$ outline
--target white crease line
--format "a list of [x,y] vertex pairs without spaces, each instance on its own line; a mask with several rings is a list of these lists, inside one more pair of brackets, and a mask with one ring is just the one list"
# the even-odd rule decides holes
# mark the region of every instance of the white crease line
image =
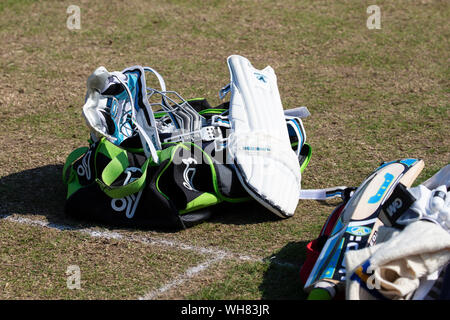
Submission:
[[217,250],[200,247],[163,239],[153,239],[145,237],[133,236],[135,235],[128,236],[117,232],[107,231],[99,231],[86,228],[78,228],[74,226],[59,224],[50,222],[4,214],[0,214],[0,219],[33,226],[45,227],[62,231],[68,230],[75,231],[86,234],[92,237],[107,239],[113,239],[138,242],[150,245],[159,245],[184,250],[191,251],[205,255],[212,255],[214,257],[194,267],[189,268],[186,272],[161,287],[146,294],[138,299],[143,300],[147,300],[154,299],[161,294],[184,283],[189,279],[207,269],[213,264],[224,259],[234,259],[253,262],[270,262],[284,267],[297,268],[295,265],[285,262],[276,261],[275,256],[269,259],[263,258],[257,258],[245,255],[240,255],[222,250]]
[[208,248],[190,245],[176,241],[161,239],[151,238],[133,235],[125,235],[117,232],[109,231],[100,231],[87,228],[80,228],[73,226],[48,222],[39,220],[5,214],[0,214],[0,219],[35,226],[45,227],[62,231],[68,230],[69,231],[75,231],[86,234],[92,237],[107,239],[113,239],[138,242],[144,244],[153,245],[157,245],[195,252],[204,255],[224,256],[228,258],[233,258],[246,261],[263,261],[263,259],[244,255],[240,255],[222,250]]
[[203,271],[207,270],[211,265],[220,261],[226,258],[226,255],[219,255],[202,263],[196,266],[192,267],[188,269],[181,275],[157,289],[149,292],[143,296],[139,297],[138,300],[152,300],[156,298],[160,295],[184,283],[195,276]]
[[116,232],[109,232],[111,231],[105,232],[99,231],[83,228],[78,228],[74,226],[52,223],[44,221],[22,217],[14,216],[6,214],[0,214],[0,218],[5,220],[28,225],[35,226],[46,227],[52,229],[56,229],[60,231],[76,231],[90,235],[91,237],[95,237],[111,239],[122,239],[123,237],[122,235]]
[[[176,287],[181,285],[203,271],[205,271],[215,263],[230,257],[230,256],[225,254],[223,255],[219,255],[200,264],[196,266],[190,268],[186,270],[186,272],[159,288],[155,290],[151,291],[143,296],[139,297],[138,300],[153,300],[162,294],[167,292]],[[276,264],[279,266],[298,269],[300,268],[295,265],[290,263],[285,262],[281,262],[274,260],[277,258],[273,257],[269,259],[251,259],[252,262],[268,262]],[[246,260],[245,258],[240,260]]]

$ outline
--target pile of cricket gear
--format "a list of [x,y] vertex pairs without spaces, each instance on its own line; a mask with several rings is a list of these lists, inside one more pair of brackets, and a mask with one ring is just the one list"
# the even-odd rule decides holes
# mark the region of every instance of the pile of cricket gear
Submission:
[[410,187],[424,167],[423,161],[418,159],[404,159],[383,164],[359,186],[348,201],[345,201],[334,210],[324,225],[318,238],[307,244],[307,257],[300,273],[305,291],[309,293],[309,299],[383,300],[387,299],[404,300],[425,300],[450,299],[450,165],[445,166],[432,177],[418,186]]
[[[185,228],[210,218],[213,205],[223,202],[255,201],[280,217],[285,218],[293,216],[300,198],[325,199],[343,195],[346,187],[312,190],[301,190],[301,173],[307,165],[311,156],[311,148],[306,142],[306,135],[302,120],[310,114],[306,106],[284,111],[279,93],[275,71],[269,66],[262,70],[255,69],[246,58],[234,55],[227,59],[231,81],[218,92],[222,100],[230,93],[230,100],[212,108],[207,100],[201,98],[185,99],[175,91],[167,90],[163,77],[155,70],[148,67],[134,66],[119,72],[109,72],[102,66],[89,75],[83,115],[90,130],[89,146],[76,149],[68,157],[63,170],[63,180],[67,186],[66,213],[73,217],[112,225],[160,228]],[[148,86],[147,75],[157,78],[160,87]]]
[[[70,217],[111,225],[129,227],[182,229],[204,221],[212,216],[214,205],[225,202],[234,203],[253,201],[283,219],[293,216],[300,199],[325,200],[339,196],[343,201],[332,213],[324,225],[318,238],[308,244],[306,260],[300,272],[310,299],[421,299],[450,297],[450,271],[448,264],[450,257],[450,165],[416,188],[411,186],[425,165],[421,159],[405,159],[384,163],[357,188],[339,187],[311,190],[301,189],[301,176],[311,157],[311,148],[307,141],[302,119],[310,116],[306,106],[284,111],[278,88],[275,72],[270,66],[258,71],[245,57],[233,55],[227,59],[231,82],[218,91],[223,103],[213,108],[205,98],[184,99],[178,92],[167,89],[163,77],[151,67],[135,66],[111,73],[104,67],[97,68],[88,79],[83,115],[90,130],[89,145],[75,150],[69,155],[63,170],[63,180],[67,187],[65,210]],[[159,89],[147,83],[147,75],[158,79]]]

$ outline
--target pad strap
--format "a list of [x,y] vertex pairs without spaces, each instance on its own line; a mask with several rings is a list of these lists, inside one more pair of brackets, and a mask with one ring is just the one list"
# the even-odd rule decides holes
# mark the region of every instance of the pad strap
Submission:
[[344,186],[337,186],[339,187],[334,187],[322,189],[302,189],[300,192],[299,199],[308,200],[326,200],[334,198],[340,198],[346,201],[351,197],[352,193],[356,188]]

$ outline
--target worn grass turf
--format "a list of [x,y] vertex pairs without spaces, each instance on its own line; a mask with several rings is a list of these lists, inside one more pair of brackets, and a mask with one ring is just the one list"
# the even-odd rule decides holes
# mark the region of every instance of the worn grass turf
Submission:
[[[88,131],[81,116],[87,76],[101,64],[111,70],[119,70],[135,64],[152,66],[163,75],[169,88],[177,91],[186,98],[205,97],[213,104],[219,103],[216,91],[230,80],[225,59],[231,54],[239,54],[247,57],[258,69],[270,64],[277,73],[280,92],[285,108],[307,105],[312,116],[304,121],[308,140],[313,149],[312,159],[302,178],[303,188],[318,188],[336,185],[357,185],[382,162],[407,157],[423,158],[427,166],[417,181],[422,181],[448,163],[450,158],[449,131],[449,26],[450,6],[448,1],[377,1],[382,14],[380,31],[366,29],[367,9],[372,1],[210,1],[206,7],[204,1],[76,1],[81,9],[81,30],[66,29],[67,9],[72,1],[3,1],[0,5],[0,179],[0,212],[60,223],[77,224],[64,218],[62,213],[65,194],[61,180],[61,169],[67,155],[75,148],[87,145]],[[158,258],[145,260],[145,255],[157,254],[150,248],[114,246],[70,233],[20,226],[0,220],[2,262],[11,261],[1,267],[0,290],[3,298],[134,298],[176,277],[191,266],[191,259],[174,248]],[[239,299],[301,299],[305,296],[296,277],[303,261],[306,243],[315,237],[335,204],[301,201],[293,218],[281,221],[254,205],[220,207],[210,221],[177,233],[154,231],[118,230],[129,235],[143,235],[260,258],[272,258],[290,265],[231,259],[215,264],[178,287],[164,293],[160,298]],[[93,271],[84,277],[86,291],[77,293],[60,288],[61,276],[71,259],[63,250],[76,248],[87,253],[78,255],[79,263]],[[150,260],[155,264],[155,272],[144,273]],[[109,292],[106,280],[119,290],[114,295]],[[104,280],[97,274],[116,274]],[[143,272],[132,273],[133,266]],[[105,250],[113,250],[106,257]]]
[[[0,226],[0,299],[134,299],[162,286],[172,278],[173,274],[183,273],[185,268],[197,265],[204,257],[191,252],[184,252],[132,242],[112,239],[101,239],[93,238],[75,231],[64,232],[7,221],[3,221]],[[66,275],[67,267],[76,265],[80,270],[80,289],[70,289],[70,273]],[[69,287],[66,283],[69,277]]]

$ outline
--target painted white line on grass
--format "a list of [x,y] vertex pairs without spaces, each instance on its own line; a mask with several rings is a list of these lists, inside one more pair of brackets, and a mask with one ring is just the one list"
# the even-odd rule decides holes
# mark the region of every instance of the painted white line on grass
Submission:
[[115,232],[107,231],[106,232],[93,230],[84,228],[80,228],[73,226],[48,222],[35,219],[32,219],[24,217],[16,216],[5,214],[0,214],[0,218],[5,220],[23,224],[27,225],[44,227],[61,231],[76,231],[87,234],[92,237],[104,238],[109,239],[121,239],[124,237],[119,233]]
[[[183,284],[195,276],[206,270],[216,263],[226,259],[232,259],[233,256],[225,253],[221,255],[219,254],[212,258],[194,267],[189,268],[186,272],[165,284],[161,287],[155,290],[153,290],[143,296],[139,297],[138,300],[153,300],[162,294],[167,292],[174,288],[179,286]],[[256,262],[260,262],[262,263],[267,262],[275,264],[282,267],[294,268],[299,270],[299,267],[293,264],[286,262],[281,262],[276,260],[276,256],[269,259],[255,259],[244,256],[235,256],[234,258],[244,261]]]
[[276,261],[275,256],[269,259],[236,254],[228,251],[208,248],[195,246],[171,240],[151,238],[133,235],[125,235],[118,232],[93,230],[88,228],[81,228],[74,226],[55,223],[7,214],[0,214],[0,219],[32,226],[44,227],[61,231],[74,231],[86,234],[94,238],[113,239],[136,242],[149,245],[156,245],[194,252],[203,255],[210,255],[213,257],[196,266],[189,268],[181,275],[161,287],[146,294],[138,299],[146,300],[155,299],[160,295],[182,284],[193,277],[206,270],[215,263],[225,259],[234,259],[243,261],[258,262],[264,263],[268,261],[271,263],[284,267],[297,268],[295,265],[285,262]]
[[55,223],[34,219],[6,214],[0,214],[0,219],[28,225],[45,227],[62,231],[75,231],[86,234],[94,238],[113,239],[138,242],[143,244],[164,246],[187,251],[192,251],[204,255],[225,256],[228,258],[233,258],[246,261],[263,261],[262,258],[253,257],[245,255],[241,255],[223,250],[195,246],[183,243],[177,241],[132,235],[125,235],[118,232],[93,230],[88,228],[81,228],[74,226]]
[[171,290],[172,289],[181,285],[195,276],[202,272],[206,270],[212,265],[223,260],[228,257],[225,255],[217,255],[217,256],[202,263],[196,266],[192,267],[188,269],[182,274],[175,278],[174,280],[170,281],[159,288],[155,290],[149,292],[143,296],[139,297],[138,300],[153,300],[162,294]]

